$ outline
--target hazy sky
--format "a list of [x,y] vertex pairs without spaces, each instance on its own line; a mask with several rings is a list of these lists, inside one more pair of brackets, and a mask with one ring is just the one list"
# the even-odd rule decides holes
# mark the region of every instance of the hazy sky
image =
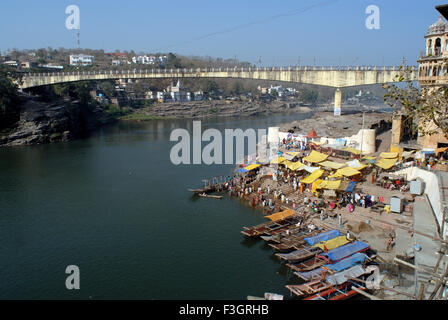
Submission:
[[[315,57],[317,65],[359,64],[374,65],[399,65],[404,55],[408,63],[414,63],[424,48],[424,36],[429,26],[440,17],[434,6],[445,2],[429,0],[281,0],[275,1],[255,0],[197,1],[173,0],[168,1],[136,0],[121,1],[103,0],[2,0],[0,4],[0,48],[2,52],[11,48],[28,49],[47,47],[76,48],[76,31],[65,29],[65,10],[68,5],[78,5],[81,13],[81,47],[111,51],[116,49],[155,52],[172,52],[187,55],[196,55],[239,59],[255,63],[261,58],[262,65],[297,65],[300,56],[301,65],[312,65]],[[380,9],[380,30],[369,30],[364,26],[368,15],[364,12],[369,5],[377,5]]]

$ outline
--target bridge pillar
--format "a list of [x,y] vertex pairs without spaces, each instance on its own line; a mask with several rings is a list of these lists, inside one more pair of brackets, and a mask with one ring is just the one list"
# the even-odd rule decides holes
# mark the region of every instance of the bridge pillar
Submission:
[[342,93],[340,89],[341,88],[337,88],[335,92],[335,97],[334,110],[334,114],[335,116],[339,116],[341,115],[342,99]]

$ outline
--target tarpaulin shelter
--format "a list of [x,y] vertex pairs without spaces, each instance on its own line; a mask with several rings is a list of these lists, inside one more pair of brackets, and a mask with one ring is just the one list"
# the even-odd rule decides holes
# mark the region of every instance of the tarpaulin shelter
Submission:
[[289,151],[291,152],[287,152],[285,153],[294,157],[296,157],[301,153],[299,152],[295,152]]
[[380,154],[380,158],[389,159],[393,159],[398,157],[400,155],[396,152],[383,152]]
[[348,185],[346,189],[345,190],[345,191],[350,193],[353,192],[355,186],[357,182],[353,181],[351,181]]
[[314,150],[312,150],[312,152],[306,157],[302,160],[313,163],[318,163],[323,161],[327,159],[330,156],[321,153]]
[[356,155],[360,155],[361,153],[361,151],[353,148],[352,147],[348,147],[344,149],[341,150],[349,152]]
[[323,175],[324,171],[324,170],[319,169],[317,170],[316,170],[308,176],[301,180],[299,181],[302,183],[308,184],[312,183]]
[[397,161],[397,158],[389,159],[387,159],[383,158],[376,162],[375,165],[383,169],[387,170],[393,167]]
[[345,167],[343,168],[338,170],[339,173],[346,177],[351,177],[356,175],[361,174],[361,172],[353,168],[349,167]]
[[322,233],[321,233],[315,236],[311,237],[304,238],[304,239],[309,245],[313,245],[323,241],[326,241],[334,238],[341,235],[339,231],[335,229],[329,231]]
[[332,285],[339,285],[344,283],[347,282],[348,278],[357,278],[367,272],[363,267],[362,265],[356,265],[348,269],[329,276],[326,279],[327,282]]
[[265,217],[266,218],[267,218],[274,222],[278,221],[283,220],[295,214],[296,214],[296,212],[292,210],[289,209],[287,210],[270,215]]
[[250,171],[255,169],[261,166],[261,164],[251,164],[243,168],[247,171]]
[[338,190],[340,186],[341,182],[341,180],[323,180],[317,187],[317,189],[323,189],[334,190]]
[[343,163],[332,162],[334,161],[326,161],[328,160],[321,162],[320,161],[319,165],[328,168],[335,169],[339,169],[347,165]]
[[280,164],[285,161],[286,161],[286,159],[282,157],[281,158],[280,156],[275,158],[269,163],[274,164]]
[[363,264],[367,258],[367,255],[363,253],[356,253],[338,262],[337,263],[324,265],[324,267],[332,271],[334,271],[338,272],[349,268],[355,265],[359,264]]
[[327,253],[323,253],[322,256],[327,258],[331,261],[336,262],[353,254],[357,252],[361,252],[366,250],[370,247],[367,243],[360,241],[355,241],[353,242],[345,245],[329,251]]
[[360,161],[356,159],[348,162],[347,161],[347,165],[352,168],[359,170],[362,170],[368,166],[364,164],[359,162]]
[[320,242],[314,245],[313,247],[317,247],[323,250],[328,249],[326,250],[331,250],[342,246],[348,243],[349,242],[346,238],[345,236],[339,236],[332,239],[325,241]]

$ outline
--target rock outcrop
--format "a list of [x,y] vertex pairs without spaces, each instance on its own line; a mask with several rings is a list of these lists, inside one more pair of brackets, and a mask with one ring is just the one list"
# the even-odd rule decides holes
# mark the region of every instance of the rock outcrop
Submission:
[[19,120],[11,127],[0,132],[0,146],[7,146],[37,144],[71,140],[87,136],[91,132],[104,125],[113,121],[99,106],[83,105],[76,101],[62,101],[51,103],[42,102],[34,98],[26,98],[21,106]]

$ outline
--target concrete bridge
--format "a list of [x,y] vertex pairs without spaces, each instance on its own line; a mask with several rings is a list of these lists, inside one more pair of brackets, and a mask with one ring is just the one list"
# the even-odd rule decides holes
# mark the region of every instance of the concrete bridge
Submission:
[[[396,82],[400,72],[398,67],[276,67],[266,68],[197,68],[179,69],[111,70],[45,73],[24,73],[21,89],[78,81],[95,80],[126,79],[152,79],[171,78],[175,79],[186,78],[224,78],[247,79],[276,81],[335,87],[335,108],[341,108],[342,96],[340,88]],[[411,80],[418,80],[418,75],[414,67]]]

